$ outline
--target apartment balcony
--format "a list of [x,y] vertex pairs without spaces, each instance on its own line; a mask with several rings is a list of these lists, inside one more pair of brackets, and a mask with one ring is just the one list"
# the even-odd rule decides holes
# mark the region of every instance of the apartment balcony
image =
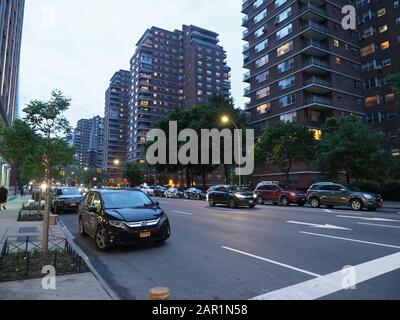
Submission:
[[249,35],[249,30],[247,29],[245,31],[244,29],[242,36],[243,34],[243,39]]
[[305,106],[310,106],[314,105],[325,106],[333,107],[334,106],[333,99],[318,95],[312,95],[305,99]]
[[323,25],[310,20],[302,24],[301,29],[303,31],[303,36],[307,38],[321,40],[326,38],[329,36],[325,35],[330,31]]
[[243,77],[243,81],[247,82],[250,78],[251,76],[250,70],[249,72],[246,72]]
[[243,52],[247,51],[248,50],[250,46],[249,47],[249,43],[245,43],[247,44],[243,45]]
[[319,77],[313,76],[312,76],[303,81],[304,90],[310,92],[320,94],[324,94],[330,92],[331,92],[332,82],[328,80]]
[[249,17],[247,15],[243,17],[242,20],[242,25],[243,25],[247,22],[249,21]]
[[318,6],[310,2],[308,2],[303,6],[301,7],[300,11],[301,15],[304,20],[320,22],[324,21],[328,15],[327,11],[321,7]]
[[312,39],[307,39],[303,44],[303,53],[308,54],[306,55],[321,57],[325,56],[329,54],[329,48],[327,45],[320,41]]
[[143,73],[139,73],[139,78],[150,79],[152,78],[152,75],[151,74]]
[[244,94],[245,96],[249,95],[251,91],[251,87],[249,86],[244,89]]
[[330,70],[326,70],[330,68],[330,65],[328,61],[320,59],[313,57],[310,58],[306,59],[304,63],[303,62],[303,67],[305,72],[315,74],[321,75],[322,74],[326,74],[331,72]]
[[325,0],[300,0],[300,2],[305,4],[309,3],[314,5],[318,7],[323,6],[325,4]]

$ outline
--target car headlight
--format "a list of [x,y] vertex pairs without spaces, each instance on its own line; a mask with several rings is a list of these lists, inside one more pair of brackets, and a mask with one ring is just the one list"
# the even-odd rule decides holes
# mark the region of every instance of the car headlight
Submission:
[[119,228],[125,229],[127,226],[125,222],[121,221],[108,221],[109,224],[114,227]]
[[292,193],[289,194],[293,197],[296,197],[297,195],[297,194],[292,192]]
[[240,199],[246,198],[246,196],[240,194],[236,194],[235,196]]
[[253,198],[255,199],[259,196],[257,194],[253,194]]
[[167,215],[163,214],[160,218],[160,224],[161,224],[165,223],[168,219]]
[[371,195],[369,194],[363,194],[363,195],[366,199],[371,200],[375,198]]

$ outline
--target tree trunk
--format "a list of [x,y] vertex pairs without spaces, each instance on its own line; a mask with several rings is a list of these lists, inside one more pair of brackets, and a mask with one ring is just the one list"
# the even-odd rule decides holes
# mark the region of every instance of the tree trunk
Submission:
[[203,188],[207,187],[206,186],[206,174],[204,170],[202,173]]
[[226,165],[224,165],[225,177],[225,182],[228,186],[230,184],[230,180],[228,166]]

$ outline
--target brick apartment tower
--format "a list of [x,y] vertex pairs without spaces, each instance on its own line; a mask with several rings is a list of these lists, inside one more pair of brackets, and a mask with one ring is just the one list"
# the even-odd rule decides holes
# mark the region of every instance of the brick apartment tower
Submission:
[[104,157],[103,155],[104,166],[108,175],[109,183],[114,185],[123,184],[123,171],[127,156],[127,142],[128,110],[130,78],[130,72],[125,70],[120,70],[114,74],[114,75],[110,81],[110,85],[106,93],[104,127]]
[[[23,24],[24,8],[25,0],[1,0],[0,3],[0,121],[7,126],[12,124],[18,114],[17,103],[18,79],[20,59],[20,53]],[[10,182],[10,174],[12,177],[11,185],[15,185],[16,181],[15,170],[11,171],[11,165],[0,155],[0,185],[9,186]]]
[[148,29],[137,43],[137,49],[131,60],[131,88],[129,108],[128,143],[128,161],[135,161],[140,162],[145,160],[143,149],[147,132],[158,122],[176,108],[189,108],[197,104],[207,102],[209,96],[215,92],[230,97],[230,69],[227,65],[225,51],[219,44],[218,34],[195,26],[187,26],[183,25],[182,30],[169,31],[155,27]]
[[[325,1],[318,0],[302,1],[280,0],[248,0],[243,2],[243,24],[245,28],[243,39],[247,42],[244,48],[244,67],[250,70],[244,76],[244,81],[250,84],[245,90],[245,96],[251,99],[246,108],[251,114],[251,124],[256,130],[258,137],[267,128],[279,122],[300,122],[308,126],[315,136],[315,140],[321,140],[321,127],[328,117],[354,114],[364,118],[366,111],[364,104],[364,81],[362,71],[362,61],[360,53],[359,35],[357,31],[343,29],[341,24],[342,18],[342,7],[350,2],[337,0]],[[316,168],[299,163],[295,165],[291,179],[292,183],[302,186],[306,186],[319,177]],[[270,164],[258,167],[254,180],[285,180],[284,175]]]

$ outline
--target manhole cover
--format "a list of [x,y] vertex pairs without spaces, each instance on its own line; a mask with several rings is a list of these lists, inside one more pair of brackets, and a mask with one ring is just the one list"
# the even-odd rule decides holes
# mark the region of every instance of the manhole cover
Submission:
[[39,231],[37,227],[22,227],[19,229],[19,233],[25,233],[23,234],[32,233],[38,233]]

